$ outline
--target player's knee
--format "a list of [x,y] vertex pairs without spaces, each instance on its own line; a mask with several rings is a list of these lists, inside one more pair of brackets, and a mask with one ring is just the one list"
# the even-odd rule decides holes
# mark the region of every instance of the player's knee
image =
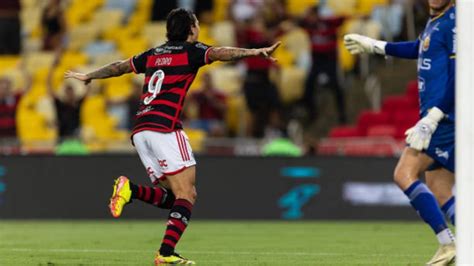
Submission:
[[399,183],[403,178],[403,171],[398,167],[394,170],[393,175],[393,179],[396,184],[400,184]]
[[194,204],[197,198],[196,188],[193,186],[189,188],[185,188],[175,192],[176,198],[179,199],[185,199],[189,201]]
[[393,175],[393,179],[396,184],[402,189],[404,190],[408,188],[417,178],[417,174],[412,174],[408,171],[402,167],[397,167],[394,172]]

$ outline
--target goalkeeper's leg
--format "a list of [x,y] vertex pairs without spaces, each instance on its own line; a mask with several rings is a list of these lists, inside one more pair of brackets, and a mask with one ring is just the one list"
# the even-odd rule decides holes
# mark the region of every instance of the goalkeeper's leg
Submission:
[[455,177],[453,173],[444,168],[439,168],[435,170],[425,172],[426,182],[428,186],[435,196],[441,208],[444,213],[449,219],[454,226],[455,222],[455,197],[453,194],[453,189],[455,182]]
[[454,237],[445,220],[442,212],[437,202],[435,197],[429,188],[418,179],[419,175],[427,169],[434,161],[430,157],[423,153],[406,147],[401,157],[395,170],[394,177],[396,183],[404,192],[410,200],[410,203],[424,221],[429,224],[433,231],[434,231],[441,246],[434,258],[428,263],[450,263],[454,258],[455,254],[454,241]]

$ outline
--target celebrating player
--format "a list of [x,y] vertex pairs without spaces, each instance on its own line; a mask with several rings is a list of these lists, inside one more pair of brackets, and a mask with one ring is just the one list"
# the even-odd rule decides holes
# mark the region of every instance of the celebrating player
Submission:
[[[346,48],[353,54],[364,53],[386,55],[410,59],[418,59],[418,77],[421,118],[418,123],[406,132],[406,141],[407,145],[399,161],[394,174],[395,181],[410,199],[412,205],[424,221],[429,224],[436,234],[441,247],[427,265],[446,265],[453,262],[455,258],[455,249],[454,238],[443,216],[442,210],[448,216],[453,224],[455,219],[454,206],[454,197],[451,192],[454,185],[455,139],[455,110],[454,103],[455,81],[456,35],[454,0],[429,0],[431,18],[417,41],[408,42],[389,43],[354,34],[346,35],[344,39]],[[419,181],[419,174],[425,173],[427,186]]]
[[132,140],[142,162],[145,167],[154,187],[143,186],[132,183],[125,175],[116,179],[109,207],[113,217],[119,217],[125,205],[136,199],[149,203],[159,208],[170,209],[165,235],[155,260],[155,264],[196,264],[192,261],[184,258],[175,252],[175,247],[188,224],[196,198],[195,179],[195,161],[188,138],[182,129],[180,118],[186,94],[199,68],[214,61],[229,61],[254,56],[262,56],[271,60],[276,60],[270,56],[281,43],[276,43],[271,47],[256,49],[248,49],[228,47],[213,47],[197,42],[200,30],[199,22],[193,13],[184,9],[175,9],[169,13],[167,20],[167,43],[148,50],[127,60],[117,61],[86,74],[69,71],[65,74],[65,78],[74,78],[88,83],[94,79],[102,79],[118,76],[132,72],[145,74],[142,99],[139,110],[136,115],[137,121],[132,134]]

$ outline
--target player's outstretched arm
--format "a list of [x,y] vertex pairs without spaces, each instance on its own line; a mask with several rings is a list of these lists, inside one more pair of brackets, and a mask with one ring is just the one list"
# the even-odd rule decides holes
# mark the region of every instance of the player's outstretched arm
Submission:
[[410,59],[418,59],[418,54],[419,40],[411,42],[387,42],[370,38],[369,37],[357,34],[348,34],[344,36],[344,44],[351,54],[365,54],[363,53],[372,54],[387,55],[401,58]]
[[363,35],[355,34],[348,34],[344,36],[344,44],[351,54],[365,54],[363,53],[372,54],[376,54],[385,55],[385,47],[387,44],[387,42],[376,40]]
[[280,46],[281,42],[277,42],[271,46],[263,48],[255,49],[251,49],[231,47],[214,47],[209,50],[208,56],[211,61],[232,61],[237,60],[248,57],[257,56],[261,56],[269,59],[273,61],[277,60],[271,56],[274,51]]
[[86,74],[72,71],[69,70],[65,72],[65,78],[73,78],[82,81],[86,84],[90,83],[94,79],[103,79],[120,76],[127,73],[131,73],[133,71],[131,66],[129,60],[120,60],[122,61],[117,61],[104,66],[96,70]]

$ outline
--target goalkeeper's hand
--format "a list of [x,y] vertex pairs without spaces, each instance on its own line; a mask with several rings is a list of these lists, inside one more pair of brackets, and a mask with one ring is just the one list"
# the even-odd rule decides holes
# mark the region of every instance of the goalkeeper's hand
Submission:
[[344,44],[346,48],[353,55],[366,53],[371,54],[376,54],[385,55],[385,47],[388,42],[376,40],[362,35],[356,34],[348,34],[344,36]]
[[432,135],[435,131],[437,127],[439,122],[444,118],[445,114],[437,107],[433,107],[428,113],[428,114],[419,121],[418,121],[416,125],[405,132],[406,138],[406,143],[412,148],[416,150],[421,151],[428,148]]

